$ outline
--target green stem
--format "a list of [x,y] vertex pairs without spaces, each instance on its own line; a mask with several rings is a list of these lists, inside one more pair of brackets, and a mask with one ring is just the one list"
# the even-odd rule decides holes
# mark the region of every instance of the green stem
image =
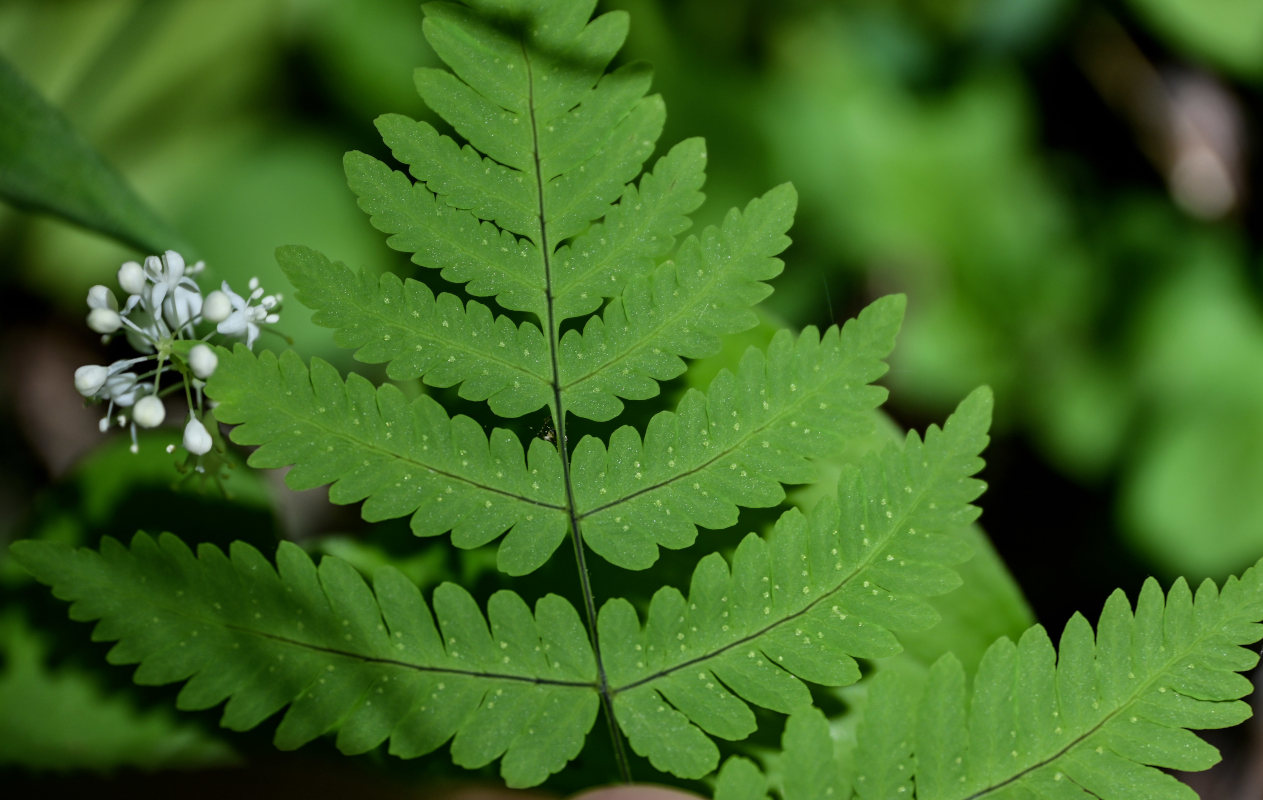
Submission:
[[613,710],[613,696],[605,670],[600,646],[595,603],[573,488],[566,428],[566,411],[563,404],[559,360],[559,324],[555,316],[555,307],[552,289],[551,258],[544,204],[544,186],[539,153],[538,127],[534,112],[533,81],[529,51],[523,42],[523,54],[528,74],[530,121],[534,145],[533,152],[537,193],[539,239],[538,244],[543,262],[545,282],[547,319],[543,321],[548,336],[552,377],[551,384],[553,393],[552,412],[557,438],[556,444],[561,460],[571,538],[582,595],[587,626],[597,668],[597,688],[612,744],[620,778],[625,783],[632,782],[630,764],[622,734],[618,729]]

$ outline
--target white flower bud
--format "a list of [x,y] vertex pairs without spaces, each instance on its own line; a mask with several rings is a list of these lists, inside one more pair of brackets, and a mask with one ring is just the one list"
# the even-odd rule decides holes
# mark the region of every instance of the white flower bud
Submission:
[[218,361],[217,357],[213,350],[205,344],[197,344],[190,350],[188,363],[193,373],[196,377],[204,380],[210,377],[216,369]]
[[146,283],[146,277],[144,269],[138,262],[130,261],[123,263],[118,272],[118,281],[123,291],[130,295],[139,295],[144,291]]
[[161,424],[165,418],[165,408],[160,398],[155,395],[147,395],[137,400],[133,408],[132,417],[136,424],[144,428],[154,428]]
[[109,308],[98,307],[91,310],[87,318],[87,324],[90,329],[101,334],[111,334],[115,332],[121,327],[122,321],[118,312]]
[[207,295],[202,306],[202,315],[205,320],[212,323],[220,323],[229,317],[232,312],[231,300],[226,293],[220,290],[214,290]]
[[183,435],[183,447],[194,455],[203,455],[211,449],[213,442],[211,437],[203,423],[194,416],[190,415],[190,419],[185,427]]
[[113,293],[107,286],[97,284],[90,288],[87,297],[87,304],[90,309],[102,309],[117,310],[118,306],[117,301]]
[[85,365],[76,369],[74,376],[74,384],[77,391],[85,397],[91,397],[97,394],[104,385],[109,373],[106,367],[98,365]]

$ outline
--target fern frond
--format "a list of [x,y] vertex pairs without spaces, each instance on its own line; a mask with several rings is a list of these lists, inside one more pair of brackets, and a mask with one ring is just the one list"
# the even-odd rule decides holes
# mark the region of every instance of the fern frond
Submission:
[[[551,263],[555,248],[607,214],[650,155],[666,117],[661,99],[647,95],[650,73],[640,65],[628,65],[601,75],[627,34],[627,15],[615,12],[587,21],[594,3],[524,3],[513,16],[489,3],[480,13],[449,3],[426,4],[425,36],[452,71],[420,68],[415,75],[418,94],[468,142],[464,147],[427,124],[394,114],[379,120],[379,129],[396,158],[408,165],[417,182],[362,153],[349,153],[345,163],[350,185],[376,228],[390,234],[389,246],[412,253],[415,264],[442,270],[444,279],[463,284],[472,295],[493,295],[502,307],[534,313],[543,327],[561,322],[550,305],[553,299]],[[678,220],[667,214],[660,235],[669,238],[679,231]],[[600,277],[600,270],[578,264],[580,276]]]
[[775,257],[790,243],[785,234],[792,222],[797,197],[787,183],[750,202],[744,211],[731,210],[720,228],[708,228],[700,238],[688,238],[674,258],[631,279],[600,317],[591,317],[580,334],[572,330],[560,340],[562,397],[568,409],[579,416],[601,420],[612,419],[623,407],[617,398],[644,399],[658,394],[658,382],[678,376],[686,367],[680,357],[699,358],[719,351],[721,335],[746,331],[758,323],[751,308],[772,291],[764,282],[779,274],[784,264]]
[[[1260,658],[1251,646],[1263,638],[1263,565],[1262,560],[1238,578],[1231,576],[1220,590],[1208,579],[1193,593],[1182,577],[1164,594],[1155,579],[1145,581],[1133,610],[1121,590],[1108,598],[1095,629],[1078,613],[1067,623],[1056,650],[1042,626],[1028,628],[1016,644],[1004,637],[989,647],[970,685],[958,660],[948,653],[925,672],[909,669],[882,669],[874,678],[857,732],[858,745],[832,766],[824,762],[828,729],[817,730],[815,748],[795,744],[793,770],[841,769],[852,774],[856,798],[916,797],[920,800],[1087,800],[1197,800],[1191,788],[1155,768],[1201,771],[1218,762],[1219,752],[1190,731],[1235,726],[1250,716],[1250,706],[1239,700],[1251,691],[1251,682],[1238,673],[1252,669]],[[728,763],[721,772],[716,800],[739,800],[746,796],[737,782],[760,785],[749,764]],[[783,800],[813,797],[784,791]]]
[[872,423],[868,413],[884,399],[885,390],[868,384],[882,374],[904,311],[902,295],[879,299],[840,329],[832,327],[819,337],[811,327],[797,337],[783,330],[770,343],[766,355],[751,348],[734,374],[722,371],[704,394],[695,390],[688,392],[675,411],[658,413],[649,423],[643,439],[628,425],[615,430],[607,446],[592,436],[579,442],[572,457],[576,506],[584,540],[598,555],[623,568],[643,570],[655,562],[659,546],[675,549],[689,546],[696,538],[696,526],[725,529],[736,523],[738,507],[769,507],[783,500],[782,483],[805,483],[817,477],[809,457],[826,453],[841,440],[865,432]]
[[1015,644],[1003,638],[984,655],[970,693],[966,691],[963,670],[952,657],[944,657],[930,669],[916,734],[918,796],[923,799],[1007,797],[1196,798],[1191,789],[1153,767],[1192,771],[1205,769],[1220,760],[1216,750],[1185,729],[1229,727],[1249,718],[1249,707],[1238,699],[1251,692],[1251,683],[1238,673],[1253,668],[1259,655],[1242,647],[1263,637],[1263,563],[1226,582],[1221,592],[1208,580],[1193,595],[1184,579],[1177,580],[1165,596],[1155,580],[1145,581],[1134,611],[1122,591],[1114,592],[1104,606],[1095,635],[1085,618],[1076,614],[1064,629],[1057,652],[1042,627],[1034,626]]
[[977,516],[971,502],[982,491],[982,483],[970,477],[979,469],[991,411],[990,393],[981,389],[965,400],[941,431],[931,426],[924,441],[911,433],[902,447],[893,446],[843,474],[836,502],[821,502],[808,517],[793,509],[782,516],[767,540],[752,533],[739,544],[730,565],[716,552],[702,559],[694,572],[687,597],[669,586],[653,595],[643,629],[630,602],[612,599],[601,610],[597,624],[617,721],[633,748],[660,769],[684,777],[701,777],[716,767],[719,753],[710,738],[742,739],[756,728],[748,702],[787,713],[810,704],[810,695],[800,679],[828,685],[847,685],[861,677],[854,657],[884,657],[901,650],[893,631],[925,629],[938,617],[921,597],[944,593],[960,582],[950,566],[968,556],[962,542],[949,531]]
[[409,400],[392,384],[376,388],[355,373],[343,380],[328,363],[313,358],[310,371],[294,353],[255,355],[239,344],[231,354],[224,353],[206,391],[219,402],[215,414],[222,423],[237,424],[233,441],[259,447],[248,460],[256,468],[294,465],[285,482],[296,490],[330,484],[329,500],[342,505],[363,501],[362,516],[372,522],[411,514],[411,530],[420,537],[451,533],[452,543],[461,548],[480,547],[507,532],[498,552],[498,567],[509,574],[526,574],[544,563],[565,537],[568,521],[559,455],[553,446],[534,438],[526,455],[515,434],[498,428],[488,437],[474,420],[461,416],[452,417],[428,395]]
[[436,297],[424,284],[387,273],[378,278],[365,271],[357,276],[342,263],[334,263],[309,247],[279,247],[276,258],[304,304],[315,311],[313,322],[335,330],[335,343],[356,350],[356,359],[368,363],[387,363],[387,373],[394,381],[421,378],[428,384],[442,388],[460,384],[459,394],[469,400],[484,400],[499,416],[514,417],[540,409],[552,399],[547,345],[539,328],[528,322],[516,325],[504,315],[494,319],[488,307],[472,300],[466,305],[447,292]]
[[78,621],[98,621],[92,638],[116,643],[107,657],[114,664],[136,664],[135,681],[149,685],[184,682],[176,703],[183,709],[209,709],[226,700],[221,724],[235,730],[249,730],[285,708],[274,738],[278,748],[293,749],[318,736],[336,731],[338,748],[347,753],[364,752],[388,741],[389,752],[408,759],[433,751],[450,739],[453,760],[464,767],[481,767],[501,757],[501,773],[510,786],[536,785],[577,755],[597,715],[596,664],[581,621],[571,604],[552,594],[538,601],[533,614],[519,596],[503,590],[490,597],[486,618],[465,589],[445,583],[434,592],[432,612],[413,583],[392,567],[378,570],[371,589],[347,562],[326,556],[317,567],[295,544],[281,543],[275,568],[255,549],[239,541],[232,545],[230,558],[213,546],[201,545],[196,556],[177,537],[165,533],[156,540],[142,533],[127,547],[108,537],[97,551],[32,540],[14,544],[11,553],[62,599],[73,601],[70,616]]

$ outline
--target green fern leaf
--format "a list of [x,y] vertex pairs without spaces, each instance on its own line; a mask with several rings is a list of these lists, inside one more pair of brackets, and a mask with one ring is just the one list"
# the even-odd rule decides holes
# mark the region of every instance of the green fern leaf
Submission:
[[601,421],[614,418],[623,406],[616,398],[645,399],[658,394],[658,382],[678,376],[686,367],[680,357],[701,358],[719,351],[720,335],[742,332],[758,324],[751,307],[768,295],[772,289],[760,281],[778,276],[784,264],[775,257],[790,243],[785,234],[792,221],[797,198],[791,186],[784,185],[751,202],[743,212],[731,211],[720,228],[707,228],[701,239],[689,238],[673,259],[634,278],[605,310],[603,316],[590,318],[581,335],[573,330],[560,340],[562,398],[570,412]]
[[727,760],[717,775],[714,796],[715,800],[768,800],[766,780],[763,774],[753,762],[741,757],[732,757]]
[[526,574],[542,564],[565,537],[567,520],[560,462],[556,449],[542,440],[533,439],[525,459],[520,441],[509,431],[497,429],[488,437],[477,423],[464,416],[451,417],[428,395],[409,401],[391,384],[377,388],[353,373],[344,381],[328,363],[313,359],[310,373],[294,353],[254,355],[241,345],[223,356],[207,390],[219,401],[215,416],[224,423],[239,424],[232,437],[239,443],[261,445],[248,459],[256,468],[295,465],[285,478],[290,487],[301,489],[330,483],[330,501],[344,505],[364,500],[362,515],[369,521],[411,515],[411,529],[420,537],[452,532],[452,542],[462,548],[480,547],[508,531],[499,549],[499,567],[510,574]]
[[[835,746],[829,734],[829,722],[818,709],[808,708],[789,717],[782,738],[783,762],[777,770],[782,779],[778,794],[783,800],[820,800],[828,798],[847,798],[852,796],[848,782],[840,769]],[[717,776],[714,800],[766,800],[767,780],[757,766],[742,757],[734,757],[727,760]],[[887,794],[885,800],[900,796]]]
[[415,586],[394,568],[379,569],[371,589],[345,561],[326,556],[318,568],[296,545],[281,543],[275,568],[250,546],[234,542],[230,559],[212,545],[201,546],[196,557],[177,537],[137,535],[129,549],[107,537],[98,552],[43,542],[18,542],[10,551],[60,598],[72,601],[72,619],[98,621],[92,638],[116,643],[107,657],[114,664],[138,664],[134,680],[150,686],[184,681],[177,703],[183,709],[207,709],[227,700],[221,724],[236,731],[250,729],[287,707],[274,735],[277,746],[289,750],[334,730],[339,748],[348,753],[365,752],[388,740],[391,753],[408,759],[432,751],[450,739],[453,761],[471,769],[502,758],[501,773],[510,786],[535,785],[577,755],[597,713],[595,660],[575,608],[554,594],[540,600],[533,614],[516,594],[502,590],[491,597],[486,618],[463,588],[445,583],[434,592],[433,615]]
[[430,385],[445,387],[460,384],[460,396],[473,400],[487,400],[491,409],[502,417],[514,417],[540,409],[551,399],[547,346],[538,327],[528,322],[516,327],[506,316],[493,319],[490,309],[474,300],[465,305],[454,294],[435,295],[423,284],[411,279],[403,281],[389,273],[377,278],[366,272],[356,275],[342,263],[333,263],[316,251],[302,247],[278,248],[277,259],[298,292],[298,299],[314,311],[314,322],[336,330],[335,343],[356,350],[356,358],[366,363],[388,363],[387,374],[396,381],[421,377]]
[[[453,71],[422,69],[415,74],[418,93],[468,144],[462,147],[427,124],[393,114],[379,121],[379,130],[397,158],[408,165],[417,183],[361,152],[346,158],[347,179],[376,228],[390,234],[389,246],[412,253],[416,264],[440,269],[445,280],[465,284],[471,295],[494,295],[501,307],[533,313],[543,324],[560,322],[551,304],[553,249],[605,216],[650,155],[666,115],[660,97],[648,96],[649,74],[636,64],[600,75],[626,36],[627,15],[613,12],[587,22],[594,3],[532,3],[532,18],[512,18],[488,4],[486,17],[450,3],[426,5],[426,38]],[[669,238],[680,225],[667,214],[662,235]],[[593,276],[593,270],[580,267],[579,274]]]
[[658,413],[647,426],[643,442],[635,429],[625,426],[614,432],[607,446],[591,436],[579,442],[572,457],[577,513],[585,542],[599,555],[622,568],[643,569],[655,563],[659,546],[676,549],[689,546],[695,540],[697,524],[712,529],[729,527],[736,523],[737,507],[769,507],[784,499],[781,483],[804,483],[817,478],[808,456],[821,455],[847,437],[865,434],[873,423],[869,412],[883,400],[885,390],[867,385],[886,371],[883,359],[891,350],[905,304],[901,295],[877,301],[840,330],[831,327],[820,338],[811,327],[797,338],[782,330],[769,345],[767,354],[748,350],[735,375],[721,371],[705,395],[694,390],[686,394],[675,412]]
[[854,755],[850,760],[855,776],[853,781],[855,797],[859,800],[884,800],[915,797],[913,749],[917,693],[907,691],[908,676],[896,671],[901,668],[887,666],[879,670],[868,684],[867,708],[875,709],[875,713],[865,713],[860,719],[856,729]]
[[756,728],[746,701],[787,713],[810,704],[810,695],[799,678],[827,685],[847,685],[861,677],[854,657],[884,657],[901,650],[892,630],[921,630],[933,624],[938,616],[920,597],[947,592],[960,581],[950,566],[967,556],[960,539],[949,534],[952,527],[969,523],[977,512],[969,503],[981,492],[982,483],[969,477],[979,469],[991,408],[990,394],[982,389],[966,399],[942,430],[931,427],[924,442],[912,433],[902,448],[892,447],[862,468],[847,469],[840,482],[838,502],[823,502],[807,517],[793,509],[782,516],[767,541],[751,533],[737,548],[730,568],[719,553],[703,557],[693,575],[688,598],[669,586],[654,594],[643,629],[631,604],[613,599],[600,610],[598,628],[617,721],[635,750],[660,769],[685,777],[702,776],[716,767],[719,753],[708,736],[741,740]]
[[706,157],[704,141],[694,138],[678,143],[656,163],[652,171],[641,178],[639,186],[628,185],[618,203],[609,209],[603,219],[559,249],[554,260],[556,268],[554,315],[559,322],[597,310],[603,298],[617,296],[628,277],[651,273],[659,258],[666,256],[674,248],[675,237],[690,228],[689,214],[701,205]]
[[794,763],[784,765],[782,795],[785,800],[819,800],[823,798],[844,798],[850,794],[850,787],[838,768],[834,745],[829,735],[829,722],[818,709],[810,708],[789,717],[783,734],[782,743],[784,752],[793,754]]
[[1134,612],[1121,590],[1108,599],[1094,635],[1087,621],[1077,614],[1066,626],[1057,652],[1041,627],[1030,628],[1015,645],[1005,638],[995,643],[982,659],[971,696],[965,691],[963,669],[948,656],[931,668],[920,713],[917,744],[919,798],[1014,797],[1195,798],[1191,789],[1152,767],[1191,771],[1205,769],[1218,761],[1218,753],[1185,728],[1217,728],[1238,724],[1249,716],[1249,706],[1237,700],[1252,690],[1249,681],[1237,673],[1253,668],[1259,655],[1242,647],[1263,638],[1263,567],[1260,563],[1239,578],[1229,578],[1221,592],[1207,580],[1194,596],[1181,578],[1165,596],[1152,578],[1143,585]]

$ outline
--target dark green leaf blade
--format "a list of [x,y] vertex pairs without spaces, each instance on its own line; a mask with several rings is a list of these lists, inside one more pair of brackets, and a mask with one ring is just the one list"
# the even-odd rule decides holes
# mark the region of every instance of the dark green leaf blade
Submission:
[[8,60],[0,56],[0,196],[19,207],[55,215],[151,253],[160,253],[168,249],[190,251],[182,236],[159,217],[103,158],[83,140],[60,111],[51,105],[22,77]]

